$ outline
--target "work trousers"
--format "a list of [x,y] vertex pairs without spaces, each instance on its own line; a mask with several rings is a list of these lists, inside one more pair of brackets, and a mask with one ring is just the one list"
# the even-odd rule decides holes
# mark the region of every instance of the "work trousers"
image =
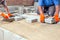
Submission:
[[[47,6],[49,7],[45,6],[43,7],[42,7],[44,14],[46,14],[50,16],[54,16],[55,10],[55,6]],[[37,14],[41,15],[40,14],[39,9],[38,11],[37,9]]]

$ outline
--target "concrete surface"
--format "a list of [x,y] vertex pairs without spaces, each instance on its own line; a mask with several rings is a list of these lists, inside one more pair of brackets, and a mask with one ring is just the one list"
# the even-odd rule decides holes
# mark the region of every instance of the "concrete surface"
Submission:
[[21,21],[9,23],[5,23],[5,24],[0,23],[0,27],[1,27],[15,33],[19,35],[21,35],[25,37],[29,40],[60,40],[60,24],[49,24],[41,23],[35,22],[37,23],[33,23],[29,24],[31,23],[26,23],[26,21],[25,20],[21,20]]

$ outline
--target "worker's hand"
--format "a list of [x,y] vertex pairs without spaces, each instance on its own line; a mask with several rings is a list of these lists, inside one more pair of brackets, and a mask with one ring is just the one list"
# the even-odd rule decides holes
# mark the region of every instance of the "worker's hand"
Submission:
[[60,15],[56,14],[52,17],[54,17],[55,22],[59,22],[59,16]]
[[5,19],[9,19],[9,16],[7,14],[3,13],[1,13],[1,16],[5,18]]
[[15,16],[13,14],[9,13],[8,14],[9,17]]
[[40,22],[42,22],[43,23],[45,18],[44,14],[40,14]]

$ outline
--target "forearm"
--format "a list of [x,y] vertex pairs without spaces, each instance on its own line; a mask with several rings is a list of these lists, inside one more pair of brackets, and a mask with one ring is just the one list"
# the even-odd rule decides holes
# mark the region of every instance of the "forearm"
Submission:
[[40,14],[44,14],[43,10],[41,6],[38,6],[38,9]]
[[7,4],[6,0],[4,0],[4,4],[3,5],[7,13],[10,13],[8,7],[7,8]]
[[42,22],[43,23],[45,18],[43,10],[44,9],[40,6],[38,6],[38,8],[40,15],[40,22]]
[[55,9],[55,14],[59,14],[59,6],[56,6],[55,8],[56,10]]
[[4,7],[7,13],[10,13],[8,7],[5,5]]

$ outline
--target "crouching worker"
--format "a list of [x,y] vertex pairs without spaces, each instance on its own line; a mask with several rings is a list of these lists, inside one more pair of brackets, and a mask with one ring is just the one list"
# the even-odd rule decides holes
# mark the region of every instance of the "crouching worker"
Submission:
[[7,19],[11,16],[13,16],[12,13],[11,15],[7,6],[6,0],[0,0],[0,5],[4,5],[3,6],[8,14],[8,16],[4,14],[6,13],[0,13],[1,15],[2,16]]
[[54,17],[55,21],[58,22],[59,20],[58,16],[59,12],[59,7],[60,3],[59,0],[38,0],[38,9],[39,13],[37,14],[40,14],[40,20],[43,24],[45,17],[44,13],[46,13],[50,16]]

